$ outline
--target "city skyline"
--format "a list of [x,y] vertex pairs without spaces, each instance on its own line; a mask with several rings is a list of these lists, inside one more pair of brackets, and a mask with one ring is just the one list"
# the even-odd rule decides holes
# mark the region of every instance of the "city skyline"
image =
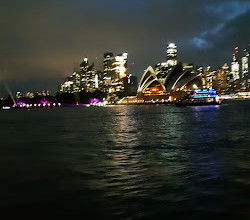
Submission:
[[[249,46],[249,31],[250,3],[246,1],[197,1],[188,2],[182,1],[158,1],[154,2],[144,1],[129,1],[125,3],[110,1],[103,3],[99,1],[84,2],[75,0],[70,3],[56,1],[52,3],[48,1],[38,2],[35,6],[28,1],[15,3],[11,2],[1,3],[1,13],[5,19],[2,25],[3,35],[0,42],[2,49],[0,65],[1,70],[0,81],[0,95],[6,95],[3,80],[7,81],[11,90],[31,90],[32,86],[39,89],[57,90],[56,85],[62,81],[78,64],[82,57],[88,57],[91,62],[95,61],[98,70],[101,69],[103,53],[111,51],[116,54],[127,51],[129,55],[128,64],[128,71],[139,78],[147,66],[166,61],[165,53],[168,43],[175,42],[178,46],[178,60],[204,66],[211,65],[214,69],[222,66],[225,62],[230,65],[233,48],[238,45],[241,51]],[[83,8],[89,8],[93,15],[85,10],[83,14],[80,13]],[[187,10],[186,14],[180,13],[183,9]],[[40,11],[35,16],[34,11]]]
[[[115,56],[113,52],[107,52],[103,54],[103,58],[101,70],[96,68],[96,59],[94,63],[86,57],[82,58],[82,60],[78,65],[74,67],[72,72],[67,74],[63,79],[60,79],[59,86],[59,90],[55,89],[54,94],[62,89],[63,81],[66,87],[70,86],[67,81],[71,81],[71,77],[83,75],[91,80],[93,84],[88,88],[94,88],[94,90],[99,88],[98,84],[103,83],[108,85],[106,80],[102,82],[110,73],[107,75],[108,71],[114,71],[115,75],[118,74],[119,77],[114,79],[120,79],[127,76],[127,75],[131,75],[130,69],[127,68],[128,52],[120,53]],[[157,73],[157,77],[161,80],[164,78],[164,74],[166,74],[167,69],[171,70],[171,66],[172,67],[176,66],[179,62],[183,63],[184,68],[199,69],[208,69],[214,73],[219,70],[223,68],[225,65],[228,66],[229,72],[234,78],[233,80],[239,79],[248,76],[249,66],[248,62],[249,58],[249,52],[245,49],[241,51],[239,47],[234,47],[231,58],[231,62],[224,62],[223,65],[219,66],[216,68],[211,68],[211,65],[205,66],[200,66],[194,63],[188,63],[182,60],[178,60],[179,53],[177,53],[178,49],[177,48],[178,46],[174,43],[169,43],[166,48],[165,61],[152,65]],[[32,91],[25,89],[22,91],[30,93],[30,92],[35,93],[44,90],[44,87],[34,88]],[[5,89],[8,93],[12,92],[7,83],[3,83],[5,84]],[[132,74],[139,79],[146,70],[145,68],[139,76]],[[20,93],[20,88],[15,91]],[[111,78],[108,77],[108,82]],[[84,74],[91,74],[88,76]],[[109,93],[112,91],[105,91]],[[48,87],[45,90],[49,90]],[[115,89],[113,92],[117,91]],[[122,72],[122,76],[120,75]],[[78,80],[77,78],[74,80]]]

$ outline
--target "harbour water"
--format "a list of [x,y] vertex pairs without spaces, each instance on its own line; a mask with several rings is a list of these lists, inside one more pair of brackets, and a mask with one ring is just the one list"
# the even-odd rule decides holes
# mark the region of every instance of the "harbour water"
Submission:
[[250,213],[249,204],[250,160],[249,136],[250,115],[249,117],[250,100],[236,101],[231,100],[219,106],[207,106],[179,107],[162,105],[146,106],[125,106],[66,108],[23,110],[0,110],[0,219],[6,219],[16,216],[39,218],[57,217],[61,219],[75,219],[81,217],[87,219],[209,219],[216,217],[223,219],[248,219]]

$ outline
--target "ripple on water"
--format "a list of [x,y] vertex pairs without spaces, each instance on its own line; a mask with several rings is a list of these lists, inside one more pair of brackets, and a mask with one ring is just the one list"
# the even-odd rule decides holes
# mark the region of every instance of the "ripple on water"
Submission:
[[23,213],[53,213],[64,218],[70,213],[74,216],[85,216],[90,213],[94,219],[106,218],[111,219],[210,219],[217,216],[223,219],[242,219],[247,216],[249,183],[249,149],[248,145],[249,133],[249,101],[241,102],[230,101],[225,105],[214,107],[210,106],[179,108],[172,106],[118,106],[107,108],[64,108],[42,111],[0,111],[0,122],[5,123],[0,128],[0,135],[1,139],[0,150],[1,164],[0,168],[1,176],[0,187],[1,199],[1,208],[8,217],[15,211]]

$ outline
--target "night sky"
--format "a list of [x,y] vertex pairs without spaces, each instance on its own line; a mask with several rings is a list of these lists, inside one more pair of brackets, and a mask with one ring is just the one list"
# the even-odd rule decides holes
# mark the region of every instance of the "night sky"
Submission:
[[214,68],[221,66],[226,62],[231,62],[231,55],[234,47],[238,45],[240,49],[249,48],[250,38],[250,0],[239,1],[229,0],[103,0],[0,0],[0,25],[1,29],[0,40],[0,97],[7,94],[4,87],[5,80],[14,94],[18,89],[24,92],[43,89],[49,89],[52,93],[56,92],[58,84],[62,82],[66,76],[70,75],[72,71],[77,70],[83,57],[88,57],[90,62],[94,61],[97,69],[102,70],[103,53],[110,52],[116,54],[127,51],[129,55],[128,72],[140,77],[147,66],[166,61],[165,54],[167,44],[173,42],[178,45],[178,60],[204,66],[210,65]]

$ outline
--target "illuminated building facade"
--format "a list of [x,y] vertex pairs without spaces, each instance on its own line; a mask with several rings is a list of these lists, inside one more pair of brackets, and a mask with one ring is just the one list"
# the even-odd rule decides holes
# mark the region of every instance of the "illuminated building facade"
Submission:
[[156,93],[163,94],[165,87],[157,77],[152,67],[150,65],[145,71],[141,78],[138,88],[138,93],[149,94],[154,94]]
[[231,72],[233,77],[233,81],[235,81],[239,79],[240,79],[240,66],[238,60],[236,58],[235,52],[233,55],[233,59],[231,63]]
[[249,89],[250,80],[249,77],[249,54],[246,50],[245,48],[243,52],[244,53],[241,59],[241,75],[242,90],[246,90]]
[[32,92],[27,92],[25,95],[25,97],[30,98],[34,98],[34,93]]
[[121,54],[120,54],[116,56],[115,55],[115,60],[113,66],[114,66],[114,70],[117,75],[119,78],[120,79],[121,79],[127,76],[126,71],[127,73],[127,65],[128,53],[123,53]]
[[89,65],[88,58],[84,58],[81,64],[80,65],[80,73],[83,74],[86,72],[87,72]]
[[17,98],[21,98],[22,97],[22,93],[19,91],[17,92],[16,93],[15,97]]
[[248,62],[249,56],[249,54],[246,50],[245,48],[244,53],[244,54],[241,59],[241,78],[247,78],[248,76],[249,66]]
[[202,75],[203,76],[204,74],[204,70],[202,66],[200,66],[196,68],[196,74],[198,75]]
[[116,72],[115,74],[114,65],[115,59],[113,53],[105,53],[104,55],[103,66],[103,70],[104,82],[106,86],[111,85],[111,82],[117,80],[118,78]]
[[[84,90],[87,92],[93,92],[96,88],[96,78],[97,72],[94,68],[94,63],[93,63],[90,65],[89,66],[88,58],[84,58],[82,63],[80,65],[80,74],[79,78],[80,80],[80,84],[79,91]],[[76,74],[75,77],[78,77],[78,74]],[[78,85],[76,84],[74,83],[74,85]]]
[[188,90],[193,90],[195,84],[195,88],[202,88],[202,71],[193,71],[187,68],[184,70],[183,65],[180,61],[176,66],[172,68],[170,72],[167,74],[164,85],[162,82],[157,76],[155,72],[151,66],[149,66],[142,76],[137,91],[138,97],[143,99],[144,101],[149,100],[164,100],[169,99],[171,93],[176,92],[182,93]]
[[132,76],[132,74],[128,74],[127,76],[123,78],[124,92],[125,95],[128,96],[136,95],[137,91],[137,78],[136,76]]
[[227,63],[226,63],[220,68],[223,70],[224,70],[226,78],[226,87],[225,91],[228,92],[232,92],[233,81],[233,77],[230,71],[230,69]]
[[70,80],[73,82],[72,87],[73,92],[80,92],[81,88],[81,83],[82,85],[81,80],[81,75],[79,73],[75,72],[74,73],[73,72]]
[[103,80],[104,82],[104,86],[103,91],[108,92],[106,93],[122,92],[124,89],[124,80],[123,80],[127,75],[127,65],[128,53],[123,53],[116,56],[109,52],[104,54],[103,66],[104,74]]
[[60,84],[59,88],[59,92],[60,92],[63,93],[61,92],[70,93],[74,91],[73,85],[73,82],[69,80],[70,81],[65,81],[64,83]]
[[83,91],[88,92],[92,92],[99,88],[99,86],[103,84],[102,83],[100,75],[94,68],[94,64],[90,65],[89,66],[88,58],[84,58],[81,64],[80,65],[80,71],[78,72],[74,72],[68,77],[67,77],[65,82],[60,85],[59,86],[59,92],[64,93],[64,92],[69,93],[77,93]]
[[205,69],[204,74],[204,82],[205,80],[204,87],[207,88],[212,89],[213,85],[213,81],[215,76],[214,77],[214,73],[215,72],[211,71],[211,67],[209,66]]
[[157,100],[164,100],[168,99],[169,95],[165,93],[165,87],[162,83],[157,77],[156,74],[151,66],[149,66],[145,71],[142,76],[137,90],[138,97],[139,99],[143,99],[144,101]]
[[177,65],[177,47],[174,43],[170,43],[167,48],[166,54],[167,58],[167,65],[169,66],[173,66]]
[[217,92],[225,92],[227,89],[227,74],[228,66],[225,64],[223,67],[218,69],[215,74],[214,87],[215,88]]
[[164,85],[167,75],[172,71],[173,67],[177,65],[177,48],[175,44],[174,43],[170,43],[167,48],[166,53],[167,61],[165,62],[159,63],[156,65],[155,66],[155,72],[157,76],[157,77]]

